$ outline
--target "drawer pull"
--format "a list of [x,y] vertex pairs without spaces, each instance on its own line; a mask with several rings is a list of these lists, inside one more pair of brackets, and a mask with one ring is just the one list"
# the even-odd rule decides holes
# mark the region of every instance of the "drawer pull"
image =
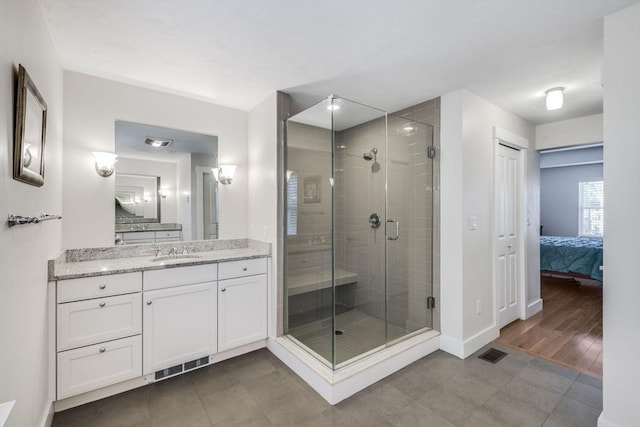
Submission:
[[105,284],[101,284],[99,287],[99,289],[103,290],[107,287],[106,286]]
[[243,267],[242,269],[243,271],[247,271],[248,268],[247,267]]
[[221,291],[221,292],[225,292],[226,290],[226,288],[222,288]]
[[104,353],[106,351],[105,347],[101,347],[99,350],[100,353]]
[[148,305],[151,305],[152,304],[152,300],[150,300],[146,301],[147,306]]
[[104,302],[100,302],[99,305],[99,307],[105,307],[106,305],[106,303]]

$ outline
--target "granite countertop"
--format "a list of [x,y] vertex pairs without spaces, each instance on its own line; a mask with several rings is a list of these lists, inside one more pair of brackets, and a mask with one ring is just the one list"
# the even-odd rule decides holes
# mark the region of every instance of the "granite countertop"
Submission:
[[[267,257],[271,255],[271,243],[248,239],[233,239],[231,240],[212,240],[151,244],[127,245],[110,247],[64,250],[55,260],[49,260],[48,271],[49,281],[96,276],[175,267],[181,267],[218,262]],[[166,259],[154,261],[159,250],[162,255],[167,255],[172,248],[176,248],[181,255],[186,247],[188,251],[188,257]]]
[[182,224],[174,223],[125,223],[121,224],[115,224],[115,233],[130,232],[157,231],[171,231],[182,230]]

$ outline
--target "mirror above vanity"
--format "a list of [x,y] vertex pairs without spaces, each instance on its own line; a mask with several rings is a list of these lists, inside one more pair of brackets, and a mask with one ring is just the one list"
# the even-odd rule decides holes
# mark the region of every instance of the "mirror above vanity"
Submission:
[[214,136],[124,121],[115,121],[115,144],[118,160],[116,167],[114,192],[116,244],[145,243],[218,239],[218,185],[212,170],[218,166],[218,137]]

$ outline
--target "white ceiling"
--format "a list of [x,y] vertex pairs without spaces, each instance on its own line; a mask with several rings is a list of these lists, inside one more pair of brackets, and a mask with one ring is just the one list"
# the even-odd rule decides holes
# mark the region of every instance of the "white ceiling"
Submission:
[[[537,125],[602,112],[601,66],[602,62],[603,17],[640,1],[636,0],[535,0],[309,1],[244,0],[240,1],[191,0],[39,0],[64,68],[243,109],[250,110],[277,89],[313,100],[332,93],[392,112],[463,87]],[[554,112],[545,111],[543,91],[554,86],[565,86],[565,108]]]

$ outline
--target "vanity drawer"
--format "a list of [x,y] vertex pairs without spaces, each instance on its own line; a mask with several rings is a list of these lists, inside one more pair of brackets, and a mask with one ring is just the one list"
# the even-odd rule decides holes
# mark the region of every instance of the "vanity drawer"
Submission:
[[118,274],[63,280],[57,281],[57,302],[59,303],[122,294],[142,291],[142,272],[131,272],[133,273]]
[[169,268],[156,270],[144,271],[143,280],[143,287],[145,291],[192,284],[209,282],[217,280],[218,271],[217,264],[203,264],[203,265]]
[[141,335],[131,337],[58,353],[57,358],[57,400],[78,394],[93,390],[142,375],[142,344]]
[[155,231],[147,231],[145,232],[128,232],[122,233],[122,237],[125,242],[137,243],[141,241],[148,242],[153,242],[155,238]]
[[267,272],[267,258],[258,258],[256,259],[252,259],[219,263],[219,269],[218,276],[219,280],[254,275],[263,274]]
[[180,237],[181,232],[178,230],[174,230],[170,231],[156,231],[155,235],[156,239],[179,239]]
[[141,310],[142,305],[141,293],[135,293],[110,297],[58,304],[57,309],[57,350],[61,351],[134,335],[141,334],[142,315]]

